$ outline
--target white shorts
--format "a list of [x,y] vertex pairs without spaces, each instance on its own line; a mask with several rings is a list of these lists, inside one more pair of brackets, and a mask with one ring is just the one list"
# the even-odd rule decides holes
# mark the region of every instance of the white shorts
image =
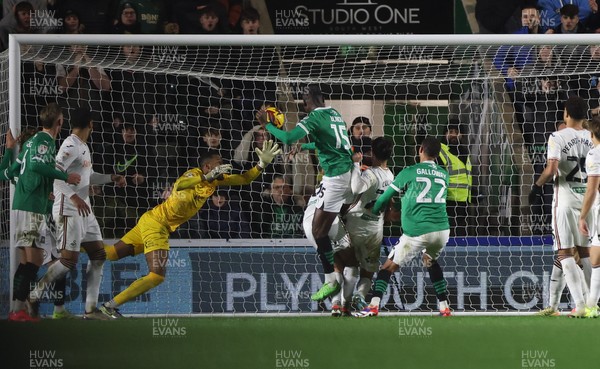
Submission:
[[100,227],[94,214],[92,212],[87,216],[71,216],[55,215],[56,226],[57,228],[56,235],[58,250],[80,251],[81,243],[97,241],[102,241],[103,239],[101,232]]
[[[553,241],[554,250],[567,249],[577,246],[584,247],[589,247],[590,245],[589,238],[581,234],[578,229],[578,222],[580,214],[580,210],[571,208],[561,207],[553,207],[552,212],[552,221]],[[587,218],[588,224],[592,224],[594,221],[591,213]]]
[[351,188],[351,171],[350,171],[341,175],[333,177],[324,176],[321,182],[317,187],[315,194],[317,200],[316,207],[327,212],[339,213],[343,205],[353,203],[354,199]]
[[431,232],[415,237],[411,237],[404,234],[400,239],[388,256],[393,262],[401,267],[412,260],[416,256],[424,252],[434,260],[437,260],[441,252],[449,240],[450,230],[444,230],[442,231]]
[[[346,249],[350,247],[350,239],[347,230],[338,215],[333,222],[328,235],[332,243],[333,252],[337,252]],[[312,225],[314,217],[315,207],[315,202],[309,200],[309,204],[305,210],[303,220],[303,228],[307,238],[316,250],[317,245],[312,233]]]
[[16,247],[33,247],[34,245],[41,248],[45,241],[47,227],[46,222],[47,215],[20,210],[14,210],[15,222],[15,238],[14,243]]
[[346,226],[350,235],[352,246],[354,248],[356,257],[359,262],[361,268],[370,272],[375,272],[379,270],[381,253],[381,248],[383,237],[383,224],[380,225],[378,221],[367,221],[355,216],[349,214],[346,218]]
[[56,226],[51,214],[46,217],[45,228],[45,235],[40,241],[43,249],[44,257],[43,264],[46,264],[56,259],[60,258],[60,254],[57,248],[56,241]]

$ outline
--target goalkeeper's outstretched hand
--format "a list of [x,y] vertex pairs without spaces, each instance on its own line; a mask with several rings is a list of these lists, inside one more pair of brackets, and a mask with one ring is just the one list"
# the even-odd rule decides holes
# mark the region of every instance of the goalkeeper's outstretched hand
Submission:
[[205,175],[205,179],[210,182],[216,179],[219,179],[223,174],[227,174],[231,173],[232,169],[232,165],[230,164],[224,164],[218,166],[214,168],[208,173]]
[[262,150],[258,148],[255,148],[255,151],[259,158],[259,166],[264,169],[269,164],[272,162],[275,156],[281,153],[281,149],[280,149],[278,144],[274,144],[272,140],[264,141]]

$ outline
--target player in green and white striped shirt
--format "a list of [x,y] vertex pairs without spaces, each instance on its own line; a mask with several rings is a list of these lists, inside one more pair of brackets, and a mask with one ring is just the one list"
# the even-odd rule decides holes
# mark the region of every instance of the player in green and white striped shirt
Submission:
[[[334,274],[334,254],[331,241],[328,234],[333,223],[342,208],[350,205],[353,201],[353,195],[351,189],[351,174],[353,167],[351,145],[347,131],[347,126],[340,114],[334,109],[325,105],[323,95],[318,85],[308,85],[304,91],[303,98],[305,109],[308,115],[298,123],[294,129],[288,132],[280,130],[270,123],[266,125],[266,130],[285,144],[291,144],[309,135],[317,150],[320,164],[324,171],[324,176],[315,193],[317,199],[316,208],[312,225],[312,234],[317,245],[317,252],[322,263],[325,275],[325,282],[320,290],[311,296],[312,300],[317,301],[322,300],[338,292],[341,287]],[[259,122],[266,123],[264,109],[258,115]]]
[[423,260],[426,265],[440,304],[440,315],[445,316],[451,315],[446,294],[446,282],[441,268],[437,261],[439,255],[449,240],[449,223],[446,208],[446,201],[448,182],[448,175],[447,171],[435,163],[441,149],[440,141],[432,137],[426,137],[423,141],[419,150],[420,162],[402,170],[396,177],[394,181],[378,199],[372,209],[373,214],[380,214],[395,193],[403,192],[401,215],[403,234],[383,265],[378,272],[374,286],[373,297],[368,307],[356,315],[360,317],[377,316],[380,301],[387,288],[391,275],[417,255],[424,253]]

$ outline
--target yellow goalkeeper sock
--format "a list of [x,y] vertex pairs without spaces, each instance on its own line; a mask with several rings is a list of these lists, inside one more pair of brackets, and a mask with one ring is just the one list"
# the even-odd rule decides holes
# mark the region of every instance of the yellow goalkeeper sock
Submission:
[[107,260],[114,261],[119,260],[119,258],[114,245],[110,245],[104,244],[104,249],[106,254],[106,258]]
[[164,277],[155,273],[151,272],[149,274],[134,281],[131,285],[119,294],[113,298],[114,304],[117,306],[121,305],[126,302],[131,300],[140,295],[159,285],[164,281]]

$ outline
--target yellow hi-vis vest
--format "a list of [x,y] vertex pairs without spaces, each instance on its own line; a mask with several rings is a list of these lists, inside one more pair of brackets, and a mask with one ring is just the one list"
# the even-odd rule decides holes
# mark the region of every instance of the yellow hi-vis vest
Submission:
[[471,200],[472,174],[471,176],[472,166],[468,156],[466,164],[462,162],[459,158],[450,152],[449,148],[446,144],[442,144],[440,154],[439,156],[442,162],[442,165],[447,169],[449,176],[449,187],[447,193],[447,200],[459,202],[470,202]]

